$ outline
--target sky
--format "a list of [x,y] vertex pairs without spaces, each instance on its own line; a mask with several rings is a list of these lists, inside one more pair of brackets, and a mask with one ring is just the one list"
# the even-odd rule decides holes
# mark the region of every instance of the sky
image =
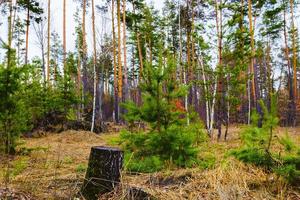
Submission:
[[[76,25],[74,21],[74,14],[79,7],[81,10],[79,3],[74,2],[74,0],[66,0],[66,6],[67,10],[66,13],[67,39],[66,43],[67,47],[67,51],[74,51],[75,47],[75,40],[76,38],[74,34]],[[63,0],[51,0],[51,8],[52,12],[51,17],[51,32],[56,31],[59,35],[62,40],[63,20]],[[29,59],[31,59],[36,56],[40,56],[41,52],[38,47],[36,34],[32,25],[31,24],[29,31],[29,49],[28,53]],[[100,13],[96,12],[96,27],[98,34],[109,33],[111,30],[111,26],[110,22],[108,18],[104,19]],[[87,42],[90,47],[92,43],[92,28],[91,23],[90,8],[88,8],[88,17],[86,18],[87,22]],[[0,34],[0,38],[6,41],[7,29],[7,17],[0,19]],[[164,0],[146,0],[147,3],[153,4],[155,8],[160,9],[162,8]],[[39,0],[40,4],[44,8],[45,16],[47,15],[47,6],[48,0]],[[103,5],[103,0],[95,0],[95,5]],[[0,59],[3,59],[5,52],[0,50]],[[110,18],[110,15],[106,16]],[[47,26],[44,30],[46,31]]]
[[[67,47],[67,51],[74,51],[75,47],[75,41],[76,37],[74,34],[76,25],[74,21],[74,14],[79,7],[81,11],[80,4],[73,1],[75,0],[66,0],[67,6],[67,23],[67,42],[66,40]],[[52,14],[51,17],[51,32],[56,31],[59,35],[62,40],[63,16],[63,10],[62,12],[63,4],[63,0],[52,0],[51,3]],[[105,33],[110,34],[111,30],[110,18],[110,14],[108,14],[105,19],[99,12],[96,12],[96,24],[97,38]],[[38,47],[37,42],[36,34],[34,30],[32,25],[30,26],[29,47],[29,60],[36,56],[40,56],[41,52]],[[92,37],[91,12],[91,8],[88,8],[89,13],[87,19],[87,39],[88,47],[91,51],[92,41]],[[6,42],[7,34],[7,18],[0,17],[0,30],[0,37]],[[146,0],[148,3],[153,4],[156,9],[161,9],[165,0]],[[297,20],[297,27],[300,27],[300,22],[299,18],[300,10],[300,5],[295,11],[296,16]],[[38,0],[45,9],[45,16],[47,13],[47,4],[48,0]],[[95,5],[102,5],[105,0],[95,0]],[[4,56],[4,51],[0,49],[0,60],[2,60]],[[175,0],[173,1],[179,1]]]

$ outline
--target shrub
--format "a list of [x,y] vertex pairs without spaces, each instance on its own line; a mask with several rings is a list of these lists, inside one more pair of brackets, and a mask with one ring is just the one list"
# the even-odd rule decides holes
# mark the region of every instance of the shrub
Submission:
[[[180,99],[186,94],[186,88],[178,85],[176,78],[176,64],[172,57],[168,57],[166,64],[162,59],[155,65],[146,64],[143,74],[142,81],[139,86],[142,92],[142,100],[143,104],[139,106],[132,102],[128,102],[122,105],[127,111],[123,118],[129,123],[130,132],[124,130],[121,134],[121,141],[123,148],[128,155],[133,155],[128,165],[131,170],[146,171],[158,170],[162,168],[161,166],[167,163],[182,167],[188,167],[197,164],[197,156],[199,151],[196,145],[206,140],[205,134],[202,131],[202,126],[196,116],[190,118],[191,124],[189,125],[186,124],[186,111],[182,108]],[[151,130],[143,132],[134,132],[132,127],[136,121],[141,121],[150,126]]]
[[[261,128],[257,126],[259,117],[255,112],[252,118],[252,125],[247,127],[243,132],[241,137],[243,144],[241,148],[231,151],[231,154],[240,160],[246,163],[250,163],[261,167],[270,172],[275,172],[278,176],[282,177],[287,181],[292,184],[300,184],[300,152],[299,148],[298,148],[287,134],[283,137],[275,137],[278,139],[274,141],[273,130],[278,125],[278,120],[276,110],[276,105],[275,96],[272,97],[270,112],[262,102],[260,102],[263,112],[263,124]],[[272,149],[271,145],[275,142],[283,147],[284,151],[281,151],[280,148]]]

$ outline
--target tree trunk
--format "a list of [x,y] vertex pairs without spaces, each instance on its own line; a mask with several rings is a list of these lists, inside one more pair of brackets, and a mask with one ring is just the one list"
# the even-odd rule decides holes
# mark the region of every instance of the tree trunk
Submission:
[[95,21],[95,15],[94,0],[92,0],[92,23],[93,41],[93,75],[94,79],[93,90],[93,110],[92,119],[91,132],[95,131],[94,130],[95,119],[96,109],[96,101],[97,81],[96,64],[97,61],[96,60],[97,53],[96,50],[96,38]]
[[[87,0],[83,0],[83,4],[82,21],[82,87],[82,102],[84,102],[87,90],[88,90],[87,87],[87,51],[86,34],[86,8]],[[83,112],[84,110],[84,103],[82,103],[81,108]]]
[[116,47],[115,42],[116,38],[115,33],[114,13],[114,0],[112,0],[112,26],[113,42],[112,41],[113,49],[113,57],[114,75],[114,119],[117,124],[119,121],[119,115],[118,117],[119,112],[118,91],[118,87],[117,72],[116,55]]
[[51,15],[50,17],[51,11],[51,0],[48,0],[48,33],[47,31],[48,36],[47,41],[48,41],[47,48],[47,81],[49,85],[50,83],[50,41],[51,39],[50,37],[51,33],[50,35],[51,31],[50,29],[51,27],[50,22],[51,18],[50,20]]
[[248,0],[248,9],[249,27],[250,36],[251,46],[251,50],[250,67],[249,65],[251,76],[252,74],[252,82],[251,80],[252,92],[253,104],[256,109],[257,102],[256,97],[255,81],[254,76],[254,61],[255,53],[254,36],[254,30],[252,16],[252,0]]
[[29,33],[30,17],[30,10],[29,8],[30,4],[29,0],[28,0],[27,7],[27,12],[26,27],[26,40],[25,55],[25,64],[28,64],[28,51],[29,37]]
[[121,51],[121,13],[120,9],[121,5],[120,0],[117,0],[117,15],[118,37],[118,96],[120,101],[122,98],[122,92],[123,76],[122,70]]
[[11,64],[11,54],[12,38],[12,21],[13,5],[12,0],[10,0],[9,3],[9,11],[10,13],[8,17],[8,44],[7,61],[7,69],[9,69]]
[[[287,24],[286,15],[286,9],[285,7],[283,11],[284,13],[284,19],[283,23],[284,33],[285,54],[285,55],[287,62],[288,81],[289,102],[288,105],[287,122],[288,125],[292,125],[294,120],[295,120],[295,110],[291,109],[292,107],[293,109],[293,92],[291,72],[291,68],[290,55],[288,43],[287,32],[286,22]],[[285,3],[284,1],[283,3]]]
[[67,74],[65,74],[66,72],[66,0],[63,0],[63,58],[64,72],[64,76]]
[[[291,16],[292,34],[292,40],[293,58],[293,111],[294,109],[293,113],[296,113],[297,97],[298,99],[297,88],[297,49],[296,42],[297,44],[296,33],[296,29],[294,19],[294,0],[290,0],[290,8]],[[294,120],[293,124],[295,127],[296,123],[297,117],[295,117]]]
[[92,147],[90,154],[88,168],[86,174],[84,183],[81,189],[81,194],[88,200],[97,200],[99,196],[103,194],[111,191],[119,184],[120,180],[121,172],[123,161],[123,151],[115,148],[103,147]]
[[219,74],[217,85],[218,83],[217,90],[218,95],[217,104],[217,110],[216,123],[218,130],[218,141],[221,137],[221,131],[223,120],[224,95],[223,76],[223,58],[222,51],[223,45],[222,47],[223,41],[222,43],[223,35],[223,31],[222,22],[223,24],[222,17],[222,1],[220,1],[221,8],[219,4],[218,0],[215,1],[216,17],[216,25],[218,40],[218,67],[220,75]]
[[126,39],[126,0],[123,0],[123,45],[124,61],[124,100],[128,100],[129,96],[128,95],[128,79],[127,60],[127,56]]

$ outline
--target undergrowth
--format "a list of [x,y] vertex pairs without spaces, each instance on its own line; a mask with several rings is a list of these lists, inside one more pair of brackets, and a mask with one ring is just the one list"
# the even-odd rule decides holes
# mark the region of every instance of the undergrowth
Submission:
[[[278,175],[278,178],[283,178],[289,183],[295,185],[300,185],[300,150],[287,133],[284,137],[280,137],[274,134],[274,130],[278,124],[278,120],[277,116],[275,96],[272,97],[271,105],[269,110],[261,100],[260,105],[262,109],[263,116],[262,123],[262,127],[258,127],[259,121],[259,115],[255,111],[252,117],[252,125],[245,128],[241,135],[241,139],[244,144],[239,148],[232,151],[231,150],[231,154],[240,160],[246,163],[250,163],[263,168],[266,172],[273,172]],[[274,146],[276,148],[271,148]]]

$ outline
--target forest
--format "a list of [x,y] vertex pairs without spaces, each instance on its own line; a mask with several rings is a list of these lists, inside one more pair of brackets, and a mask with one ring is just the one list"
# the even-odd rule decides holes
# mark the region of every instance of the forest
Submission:
[[0,200],[71,199],[149,200],[154,199],[169,200],[196,199],[215,200],[261,199],[276,200],[300,200],[300,62],[299,51],[300,1],[295,0],[103,0],[0,0]]

